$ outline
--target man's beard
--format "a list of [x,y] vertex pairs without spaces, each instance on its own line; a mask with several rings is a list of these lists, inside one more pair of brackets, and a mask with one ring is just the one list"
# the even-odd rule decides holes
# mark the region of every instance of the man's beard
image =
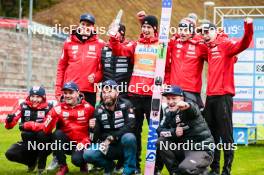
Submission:
[[112,106],[116,103],[114,102],[117,100],[112,98],[104,102],[105,106]]

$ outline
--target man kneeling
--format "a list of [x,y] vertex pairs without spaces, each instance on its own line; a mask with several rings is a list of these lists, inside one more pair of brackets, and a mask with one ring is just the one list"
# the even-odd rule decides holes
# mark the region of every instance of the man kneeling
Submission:
[[102,104],[98,106],[95,112],[95,121],[90,121],[90,127],[94,129],[94,141],[97,138],[102,141],[98,147],[92,148],[84,151],[84,159],[88,162],[104,168],[104,174],[112,174],[115,166],[113,160],[124,159],[124,167],[123,174],[127,175],[134,174],[136,167],[136,138],[134,134],[135,121],[135,117],[133,109],[131,103],[127,100],[118,97],[117,84],[114,80],[108,80],[103,83],[102,98]]
[[176,86],[171,86],[167,88],[163,94],[166,98],[168,107],[165,109],[165,113],[163,118],[157,131],[159,136],[157,143],[157,150],[171,175],[176,174],[194,174],[196,175],[201,174],[206,171],[207,167],[211,164],[213,157],[213,151],[210,146],[214,144],[214,141],[209,129],[196,104],[188,102],[184,102],[183,92],[182,89]]

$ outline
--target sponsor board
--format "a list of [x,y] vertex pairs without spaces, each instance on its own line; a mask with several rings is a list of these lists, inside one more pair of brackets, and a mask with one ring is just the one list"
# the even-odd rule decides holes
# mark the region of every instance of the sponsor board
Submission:
[[252,103],[252,101],[234,101],[233,104],[233,112],[252,112],[253,108]]

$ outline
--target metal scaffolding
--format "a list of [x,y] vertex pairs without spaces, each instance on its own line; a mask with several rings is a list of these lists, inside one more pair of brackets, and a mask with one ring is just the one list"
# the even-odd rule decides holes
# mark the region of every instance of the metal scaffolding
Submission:
[[223,25],[223,18],[228,17],[228,18],[235,17],[263,17],[264,15],[264,6],[228,6],[226,7],[214,7],[214,24],[215,24],[222,27]]

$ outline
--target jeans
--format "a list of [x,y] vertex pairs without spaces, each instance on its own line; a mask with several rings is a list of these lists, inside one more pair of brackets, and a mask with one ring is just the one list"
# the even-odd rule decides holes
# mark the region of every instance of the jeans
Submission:
[[136,151],[137,153],[136,139],[135,135],[131,133],[126,133],[117,142],[110,145],[107,154],[105,155],[100,151],[97,148],[99,147],[98,145],[95,149],[91,148],[87,150],[84,151],[84,155],[83,156],[86,162],[93,164],[97,166],[102,167],[105,169],[105,173],[107,173],[111,172],[114,168],[114,161],[112,160],[120,159],[122,156],[124,159],[124,168],[123,173],[126,174],[133,174],[136,169]]

